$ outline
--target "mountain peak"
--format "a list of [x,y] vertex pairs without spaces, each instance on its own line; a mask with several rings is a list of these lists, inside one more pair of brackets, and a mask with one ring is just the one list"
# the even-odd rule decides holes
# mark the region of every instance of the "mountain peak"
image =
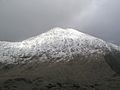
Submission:
[[69,60],[75,56],[73,55],[79,55],[77,54],[84,56],[88,56],[91,54],[95,53],[104,54],[108,53],[106,52],[111,50],[111,47],[116,49],[118,47],[116,46],[110,45],[106,42],[102,40],[97,38],[83,33],[73,29],[65,29],[59,28],[55,28],[47,32],[42,34],[35,37],[30,38],[21,42],[3,42],[0,46],[0,51],[1,49],[0,56],[1,60],[0,62],[14,63],[19,61],[24,62],[27,60],[27,61],[32,60],[32,58],[36,57],[41,62],[49,61],[52,59],[53,61],[51,62],[58,62],[62,60]]
[[[42,34],[25,40],[21,42],[12,42],[0,41],[0,74],[1,78],[0,83],[0,88],[3,89],[14,89],[18,90],[25,89],[34,90],[32,89],[47,90],[52,89],[52,90],[56,89],[60,90],[63,89],[68,90],[72,88],[74,90],[79,89],[79,90],[83,89],[90,90],[97,89],[106,90],[110,90],[114,89],[119,90],[120,88],[120,81],[120,77],[117,76],[120,75],[120,51],[119,47],[111,43],[107,43],[107,42],[103,40],[89,35],[78,31],[73,29],[54,28],[54,29]],[[22,87],[20,86],[26,86],[24,87],[20,88]],[[14,85],[15,87],[12,86]]]
[[79,33],[77,32],[81,33],[83,32],[81,32],[71,28],[64,29],[62,28],[57,27],[52,29],[51,28],[50,32],[54,32],[58,33],[62,32],[61,33],[65,32],[70,33]]

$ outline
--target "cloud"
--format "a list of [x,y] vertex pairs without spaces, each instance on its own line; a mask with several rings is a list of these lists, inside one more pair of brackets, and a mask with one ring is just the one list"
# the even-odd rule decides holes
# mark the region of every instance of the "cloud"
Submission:
[[120,12],[120,5],[119,7],[120,1],[118,0],[1,0],[0,3],[0,40],[17,41],[19,41],[38,34],[45,32],[50,29],[54,27],[62,27],[66,28],[69,27],[74,28],[86,33],[91,34],[95,36],[103,39],[107,41],[111,41],[115,43],[119,44],[120,32],[119,27],[120,29],[120,18],[119,20]]
[[[59,27],[64,27],[64,25],[66,22],[68,20],[76,13],[81,11],[87,4],[89,2],[85,2],[84,0],[9,0],[3,0],[1,1],[0,2],[0,39],[3,40],[10,40],[14,41],[22,40],[31,36],[33,36],[39,34],[48,30],[54,27],[61,26]],[[85,0],[87,1],[89,1],[90,0]]]
[[77,14],[72,18],[71,18],[69,22],[70,22],[70,25],[68,25],[77,29],[79,29],[84,32],[86,32],[103,39],[107,41],[114,42],[112,43],[120,44],[120,34],[119,36],[120,30],[119,31],[120,27],[120,17],[119,19],[120,14],[120,10],[119,10],[120,8],[119,3],[120,5],[120,1],[116,0],[112,1],[114,0],[93,0],[86,10],[85,10],[82,12]]

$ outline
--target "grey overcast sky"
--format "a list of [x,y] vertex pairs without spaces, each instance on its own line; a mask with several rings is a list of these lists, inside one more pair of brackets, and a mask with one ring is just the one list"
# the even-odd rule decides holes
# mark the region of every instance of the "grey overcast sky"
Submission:
[[87,33],[110,42],[120,45],[120,0],[0,0],[0,40],[13,41],[21,41],[28,38],[32,36],[38,35],[51,29],[55,27],[72,28],[79,30],[79,31]]

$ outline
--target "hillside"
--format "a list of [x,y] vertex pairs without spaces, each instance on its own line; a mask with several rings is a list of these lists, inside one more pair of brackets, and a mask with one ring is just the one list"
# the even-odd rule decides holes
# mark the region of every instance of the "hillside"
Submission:
[[67,29],[55,28],[43,34],[42,34],[25,40],[21,42],[10,42],[0,41],[0,86],[1,90],[55,90],[119,90],[120,88],[120,75],[119,77],[120,71],[120,47],[116,45],[107,42],[103,40],[84,33],[78,31],[73,29]]

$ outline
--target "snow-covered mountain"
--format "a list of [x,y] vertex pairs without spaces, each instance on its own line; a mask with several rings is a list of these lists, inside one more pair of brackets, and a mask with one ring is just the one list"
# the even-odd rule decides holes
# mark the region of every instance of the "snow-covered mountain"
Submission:
[[0,62],[5,63],[17,63],[19,62],[23,63],[27,61],[31,62],[34,57],[38,58],[37,60],[41,61],[42,62],[48,61],[53,62],[58,62],[62,60],[70,61],[69,60],[75,55],[79,54],[87,57],[93,54],[93,53],[97,53],[105,55],[107,53],[113,49],[120,51],[120,48],[117,46],[113,44],[108,43],[102,40],[97,38],[83,33],[73,29],[65,29],[59,28],[55,28],[47,32],[42,34],[35,37],[30,38],[21,42],[9,42],[1,41],[0,44]]
[[73,29],[54,28],[54,29],[42,34],[35,37],[30,38],[21,42],[10,42],[0,41],[0,90],[120,90],[120,47],[111,43],[109,43],[100,39],[78,31]]

